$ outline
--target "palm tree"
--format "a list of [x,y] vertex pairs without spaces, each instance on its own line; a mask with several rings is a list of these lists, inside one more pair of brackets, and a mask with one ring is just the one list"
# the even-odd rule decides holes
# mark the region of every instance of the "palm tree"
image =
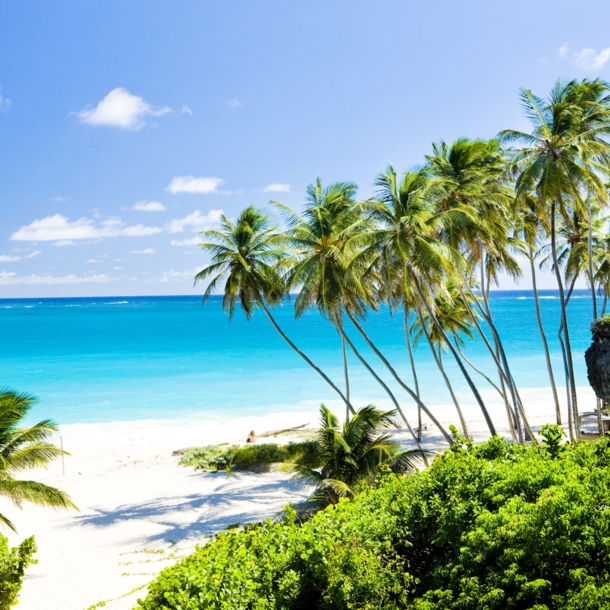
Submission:
[[272,224],[269,216],[253,206],[249,206],[242,211],[234,224],[225,216],[221,216],[221,230],[209,230],[202,232],[202,236],[211,241],[202,243],[198,246],[212,254],[212,263],[200,271],[195,277],[195,284],[200,281],[210,280],[202,299],[203,305],[224,280],[223,309],[231,320],[238,301],[248,321],[257,307],[261,307],[275,329],[291,348],[302,358],[322,377],[350,408],[354,412],[350,402],[343,393],[322,370],[311,361],[283,332],[269,309],[282,303],[286,295],[286,286],[277,268],[284,263],[286,254],[284,237],[276,233],[277,227]]
[[[49,436],[57,431],[56,425],[51,420],[44,420],[29,428],[21,427],[22,421],[35,402],[35,398],[27,394],[19,394],[6,388],[0,390],[0,495],[10,500],[19,508],[26,502],[41,506],[66,509],[71,508],[77,509],[67,494],[55,488],[36,481],[23,480],[15,478],[22,472],[31,468],[44,467],[59,456],[68,453],[48,442]],[[0,514],[0,522],[16,532],[14,525],[4,514]]]
[[[367,220],[361,213],[355,202],[356,185],[349,183],[336,183],[324,188],[319,176],[315,183],[307,186],[305,207],[302,216],[281,203],[271,202],[280,212],[287,225],[286,240],[293,249],[292,257],[285,262],[287,290],[298,289],[295,305],[295,313],[297,318],[313,306],[337,328],[342,340],[343,359],[346,388],[346,397],[349,401],[349,383],[346,346],[343,328],[343,308],[346,296],[345,274],[350,254],[347,243],[352,236],[366,229]],[[346,408],[346,420],[350,411]]]
[[387,464],[395,472],[403,473],[412,471],[425,453],[420,450],[401,451],[399,442],[392,437],[386,430],[397,427],[393,419],[396,415],[395,411],[382,412],[371,405],[360,408],[354,416],[340,428],[338,419],[322,404],[320,408],[320,428],[317,439],[317,462],[322,465],[320,469],[314,469],[298,464],[286,464],[281,467],[282,471],[291,473],[294,479],[317,487],[307,501],[323,504],[336,504],[340,498],[353,498],[357,493],[357,485],[361,483],[373,485],[383,466]]
[[553,263],[560,299],[562,330],[566,348],[567,366],[566,385],[570,390],[572,404],[570,437],[580,439],[580,432],[577,425],[578,409],[570,336],[566,312],[564,284],[561,274],[557,253],[557,216],[567,217],[569,213],[568,205],[579,202],[581,191],[605,201],[604,184],[598,172],[607,173],[610,150],[606,138],[610,133],[610,117],[607,94],[609,85],[599,80],[556,83],[547,101],[537,97],[528,89],[521,89],[520,97],[525,113],[533,127],[532,134],[508,129],[500,134],[504,141],[515,142],[524,146],[515,152],[513,163],[518,175],[516,186],[517,193],[522,197],[534,192],[542,206],[547,207],[550,221],[550,237]]

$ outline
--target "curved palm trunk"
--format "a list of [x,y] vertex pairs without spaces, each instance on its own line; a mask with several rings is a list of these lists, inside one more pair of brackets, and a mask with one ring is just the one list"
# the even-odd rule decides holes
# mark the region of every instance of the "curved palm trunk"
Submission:
[[413,391],[410,387],[406,385],[396,372],[389,362],[377,348],[364,330],[347,309],[346,312],[351,321],[363,337],[369,346],[380,359],[398,383],[402,387],[421,408],[437,427],[443,436],[449,444],[453,444],[453,439],[429,409]]
[[342,342],[343,363],[344,369],[344,373],[346,389],[345,393],[346,399],[346,416],[345,414],[347,424],[350,418],[349,402],[350,400],[350,389],[348,367],[347,352],[346,350],[345,339],[342,327],[342,316],[340,315],[338,319],[338,323],[340,327],[340,331]]
[[[369,372],[382,387],[386,392],[403,420],[409,431],[409,432],[416,443],[418,448],[423,451],[419,438],[415,433],[394,395],[385,383],[376,373],[368,363],[362,356],[345,333],[343,329],[341,329],[342,336],[349,346],[352,351]],[[425,460],[427,466],[428,465],[427,460]]]
[[352,414],[355,414],[355,410],[348,399],[334,383],[328,377],[322,370],[318,367],[300,350],[296,346],[285,334],[281,329],[265,304],[263,299],[259,299],[260,304],[275,329],[291,348],[313,368],[331,387],[338,394],[348,407]]
[[543,326],[538,295],[533,250],[531,245],[529,245],[529,258],[532,277],[532,286],[534,294],[535,306],[539,330],[545,354],[548,375],[551,385],[556,411],[556,419],[558,426],[562,423],[560,406],[550,356],[548,345]]
[[[416,393],[418,398],[421,398],[417,374],[415,365],[414,356],[411,345],[408,321],[409,315],[409,310],[405,302],[404,309],[404,319],[405,337],[412,371]],[[417,407],[418,423],[418,437],[421,441],[422,435],[422,410],[418,403]]]
[[[484,378],[498,393],[503,400],[506,409],[510,432],[511,432],[511,436],[514,442],[519,442],[515,433],[515,426],[514,417],[505,391],[501,390],[490,378],[473,364],[466,356],[459,347],[458,343],[456,338],[455,342],[456,348],[465,362],[476,372]],[[499,379],[503,388],[504,386],[502,378]]]
[[425,335],[437,366],[444,380],[446,386],[449,392],[459,417],[463,433],[465,438],[469,438],[469,434],[466,422],[460,406],[455,395],[451,384],[444,370],[440,356],[440,344],[439,347],[439,355],[436,354],[430,333],[424,323],[420,308],[416,306],[416,310],[421,327]]
[[[574,377],[574,370],[568,324],[567,319],[565,299],[563,283],[557,257],[556,230],[556,203],[554,200],[551,207],[551,246],[553,261],[553,265],[559,290],[561,311],[561,318],[565,343],[565,348],[568,373],[566,383],[570,390],[572,401],[572,416],[573,424],[576,424],[578,417],[578,407],[575,382]],[[578,425],[574,425],[574,438],[580,441],[580,432]]]
[[591,290],[593,311],[593,319],[597,319],[597,306],[595,290],[595,286],[593,264],[593,249],[592,222],[591,207],[590,194],[587,194],[587,201],[588,223],[588,255],[589,277]]
[[426,308],[431,319],[436,326],[449,348],[452,354],[472,392],[481,410],[491,435],[494,436],[497,434],[494,424],[480,395],[475,385],[463,364],[457,352],[453,346],[442,326],[434,313],[427,300],[416,277],[412,274],[412,280],[415,286],[421,301]]

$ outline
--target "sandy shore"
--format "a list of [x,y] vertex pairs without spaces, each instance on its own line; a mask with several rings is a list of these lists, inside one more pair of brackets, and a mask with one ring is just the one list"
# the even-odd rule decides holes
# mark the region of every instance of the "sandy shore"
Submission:
[[[207,537],[232,524],[256,521],[275,515],[286,503],[303,500],[309,490],[296,485],[280,474],[223,474],[202,473],[180,466],[171,451],[184,447],[224,442],[243,442],[251,428],[258,433],[306,423],[314,427],[318,418],[317,412],[300,412],[220,422],[200,422],[179,420],[80,424],[61,427],[61,441],[72,456],[57,461],[46,471],[35,471],[30,478],[56,486],[70,494],[80,510],[60,512],[29,506],[20,510],[3,501],[0,508],[18,526],[19,534],[8,533],[12,545],[31,535],[36,537],[39,563],[28,570],[20,598],[19,609],[85,610],[105,601],[105,608],[120,610],[132,608],[137,598],[145,596],[146,586],[162,568],[191,551],[195,544],[205,543]],[[524,393],[524,402],[537,406],[528,410],[533,428],[554,420],[554,410],[546,397],[538,402],[538,395]],[[477,440],[488,436],[483,418],[474,405],[465,405],[471,433]],[[442,435],[429,423],[424,434],[426,448],[435,449],[444,445]],[[445,425],[456,421],[454,408],[448,405],[434,408]],[[503,434],[508,432],[502,422],[503,405],[495,404],[492,409]],[[406,446],[412,446],[408,433],[403,429],[397,434]],[[289,441],[291,436],[282,436],[275,440]],[[590,398],[585,390],[582,397],[588,402]]]

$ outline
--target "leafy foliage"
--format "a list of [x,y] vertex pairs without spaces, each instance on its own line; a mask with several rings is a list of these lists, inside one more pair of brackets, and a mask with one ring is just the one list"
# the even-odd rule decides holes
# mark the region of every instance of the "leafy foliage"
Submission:
[[17,547],[9,549],[7,537],[0,535],[0,610],[7,610],[17,604],[17,598],[22,586],[22,582],[26,568],[30,565],[38,562],[32,558],[37,549],[34,537],[27,538]]
[[[29,428],[20,428],[20,424],[36,400],[31,396],[0,388],[0,496],[9,499],[18,507],[27,502],[42,506],[49,506],[57,508],[76,508],[67,494],[55,488],[36,481],[30,481],[14,478],[25,470],[38,467],[46,467],[47,464],[66,452],[48,442],[48,437],[58,429],[51,420],[44,420]],[[0,514],[0,522],[14,530],[14,526],[5,515]]]
[[164,570],[149,588],[147,599],[137,602],[142,610],[257,609],[353,608],[435,610],[505,609],[574,610],[606,608],[610,592],[610,441],[605,438],[590,444],[566,445],[566,449],[553,457],[548,441],[542,447],[513,445],[496,436],[478,447],[458,438],[452,448],[437,458],[429,469],[409,477],[384,472],[377,488],[365,490],[352,501],[342,500],[317,513],[312,520],[298,525],[292,512],[283,524],[264,523],[221,534],[176,565]]
[[180,465],[192,466],[197,470],[213,471],[226,470],[254,470],[267,469],[272,463],[295,462],[313,468],[319,467],[319,462],[316,451],[316,444],[313,440],[296,443],[292,442],[285,445],[280,445],[273,443],[266,443],[244,446],[228,446],[211,445],[185,450],[180,460]]
[[322,467],[318,470],[304,464],[295,463],[283,465],[282,471],[291,472],[296,480],[315,485],[316,489],[309,500],[324,504],[335,503],[342,497],[353,498],[356,494],[356,485],[360,483],[373,484],[384,464],[390,464],[393,469],[400,472],[412,471],[422,454],[419,450],[401,451],[399,442],[392,438],[391,434],[383,431],[396,426],[394,419],[396,411],[383,412],[371,405],[360,408],[351,420],[347,422],[340,429],[338,419],[322,404],[320,410],[321,425],[315,445],[317,460]]

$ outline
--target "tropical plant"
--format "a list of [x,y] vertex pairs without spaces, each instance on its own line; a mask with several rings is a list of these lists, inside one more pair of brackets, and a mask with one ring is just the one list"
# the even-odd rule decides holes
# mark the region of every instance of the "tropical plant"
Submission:
[[[19,508],[26,502],[41,506],[66,509],[77,508],[72,502],[67,494],[55,488],[39,482],[15,478],[23,471],[39,467],[45,467],[52,461],[62,455],[67,455],[65,451],[48,442],[49,436],[57,432],[57,426],[50,420],[44,420],[31,427],[22,427],[22,422],[35,402],[34,396],[5,389],[0,389],[0,495],[11,501]],[[16,532],[15,527],[8,517],[0,513],[0,522]]]
[[22,587],[25,571],[29,565],[38,563],[33,557],[37,550],[37,548],[34,537],[30,537],[21,542],[17,547],[9,548],[8,543],[8,539],[0,534],[0,610],[8,610],[18,604],[18,597]]
[[316,365],[290,340],[277,323],[269,309],[282,304],[286,295],[286,286],[279,270],[286,255],[285,238],[277,232],[277,228],[271,221],[270,216],[251,205],[242,211],[235,223],[222,215],[220,230],[207,230],[200,234],[209,241],[199,244],[199,247],[212,254],[212,262],[195,276],[195,283],[206,280],[209,282],[202,299],[203,304],[224,283],[223,309],[231,320],[238,301],[248,321],[257,307],[262,308],[274,328],[291,348],[320,375],[353,411],[353,408],[345,395],[320,368]]
[[516,189],[519,196],[524,197],[535,194],[540,204],[546,208],[550,223],[550,242],[554,270],[560,297],[562,331],[565,347],[566,385],[569,389],[569,428],[571,438],[579,438],[577,396],[570,336],[566,310],[564,280],[561,275],[557,249],[558,244],[557,223],[558,217],[568,219],[571,207],[583,207],[583,200],[593,196],[602,201],[606,200],[605,186],[601,175],[609,173],[610,149],[606,139],[610,133],[610,105],[608,99],[608,85],[600,80],[557,82],[546,101],[538,97],[528,89],[522,89],[520,95],[525,114],[532,124],[532,134],[508,129],[500,133],[504,141],[523,145],[514,153],[513,166],[517,176]]
[[371,405],[360,408],[354,416],[340,428],[338,419],[322,404],[320,408],[320,427],[317,437],[317,461],[322,465],[316,469],[300,463],[284,464],[279,470],[291,473],[294,480],[317,487],[308,500],[323,505],[337,503],[340,498],[353,498],[357,493],[357,485],[364,483],[370,485],[374,483],[384,465],[388,465],[395,472],[408,472],[414,469],[424,454],[420,449],[401,451],[399,442],[384,430],[397,426],[393,419],[396,415],[396,411],[381,411]]

